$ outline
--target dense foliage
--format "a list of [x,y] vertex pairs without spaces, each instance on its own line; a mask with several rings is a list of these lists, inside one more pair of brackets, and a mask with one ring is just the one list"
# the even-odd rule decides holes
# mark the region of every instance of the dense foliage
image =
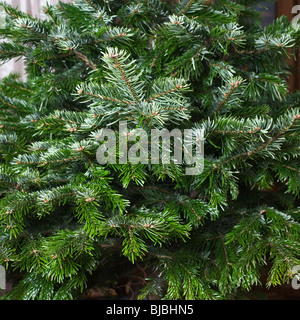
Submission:
[[[4,62],[16,57],[24,57],[28,76],[26,81],[20,81],[14,73],[0,82],[0,182],[0,264],[6,266],[9,277],[15,277],[15,288],[3,297],[7,299],[80,299],[90,287],[119,288],[139,278],[142,287],[138,298],[191,299],[231,299],[241,290],[247,290],[259,283],[262,270],[268,269],[267,287],[290,280],[292,267],[300,264],[299,158],[300,154],[300,92],[288,93],[287,80],[290,73],[288,60],[299,46],[299,32],[286,17],[281,17],[265,28],[260,27],[258,12],[252,8],[261,1],[249,0],[183,0],[172,6],[158,0],[76,0],[74,4],[61,3],[44,8],[45,19],[38,20],[2,2],[7,17],[5,28],[1,29],[0,59]],[[142,128],[149,134],[152,128],[204,129],[205,156],[203,173],[193,176],[185,175],[186,164],[98,164],[95,154],[101,143],[97,138],[104,127],[118,131],[120,120],[127,121],[128,129]]]

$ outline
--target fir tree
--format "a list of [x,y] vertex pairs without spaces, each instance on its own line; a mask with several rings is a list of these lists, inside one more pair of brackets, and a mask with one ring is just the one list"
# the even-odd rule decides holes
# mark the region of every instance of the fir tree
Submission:
[[[45,20],[34,18],[5,3],[0,4],[6,13],[6,26],[1,30],[0,59],[4,62],[16,57],[24,57],[28,79],[22,82],[15,73],[3,79],[0,84],[0,147],[1,151],[0,246],[0,263],[6,267],[8,276],[18,273],[14,289],[3,297],[7,299],[79,299],[92,286],[111,288],[124,287],[124,279],[143,279],[138,299],[227,299],[260,283],[261,272],[268,267],[267,287],[290,281],[292,267],[300,264],[299,158],[300,154],[300,92],[289,93],[287,83],[290,72],[288,59],[299,47],[299,29],[283,16],[264,28],[259,25],[259,13],[252,8],[258,0],[188,0],[183,0],[172,6],[158,0],[121,1],[76,0],[74,4],[61,3],[44,8]],[[143,128],[148,134],[153,129],[201,129],[204,133],[205,159],[203,173],[193,176],[185,175],[185,165],[157,163],[98,164],[96,154],[101,143],[98,138],[103,127],[118,131],[119,121],[127,121],[128,129]]]

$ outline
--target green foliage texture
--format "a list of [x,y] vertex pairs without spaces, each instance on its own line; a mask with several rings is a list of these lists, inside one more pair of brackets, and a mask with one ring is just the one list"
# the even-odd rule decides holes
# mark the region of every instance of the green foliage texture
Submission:
[[[5,26],[0,30],[0,58],[3,63],[14,58],[24,58],[28,78],[24,82],[14,73],[0,81],[0,263],[7,268],[8,277],[14,277],[15,287],[2,299],[80,299],[90,287],[95,285],[108,288],[121,287],[124,278],[138,277],[143,283],[138,299],[234,299],[238,293],[261,283],[261,274],[267,271],[267,287],[290,281],[292,267],[300,264],[299,158],[300,154],[300,92],[288,92],[287,80],[291,71],[288,61],[299,49],[300,31],[285,17],[281,17],[265,28],[260,27],[258,12],[252,8],[261,1],[239,0],[183,0],[174,6],[158,0],[77,0],[71,4],[46,5],[43,19],[36,19],[2,2],[1,7],[6,16]],[[95,157],[100,144],[97,138],[104,127],[118,131],[118,122],[127,120],[128,130],[142,128],[150,134],[151,129],[203,129],[205,158],[203,173],[193,176],[185,175],[185,164],[99,164]]]

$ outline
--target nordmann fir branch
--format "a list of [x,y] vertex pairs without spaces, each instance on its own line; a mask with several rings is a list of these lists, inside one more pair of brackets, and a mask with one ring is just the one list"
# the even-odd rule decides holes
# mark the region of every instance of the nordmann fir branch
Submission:
[[291,124],[278,133],[278,134],[271,138],[256,149],[251,151],[245,152],[247,153],[238,154],[234,156],[222,163],[217,164],[213,164],[213,171],[214,171],[223,165],[231,162],[239,158],[249,158],[262,150],[266,148],[272,143],[282,137],[288,130],[294,126],[297,120],[300,120],[300,115],[297,115],[293,117],[293,120]]
[[234,93],[235,89],[239,87],[242,82],[238,80],[234,82],[233,81],[230,85],[230,88],[228,92],[229,93],[224,93],[225,97],[224,98],[219,104],[217,109],[214,113],[210,118],[212,121],[217,113],[218,114],[227,102],[231,95]]
[[140,102],[135,92],[130,83],[131,80],[127,78],[127,77],[124,70],[123,69],[117,58],[119,57],[119,54],[117,53],[110,53],[109,56],[110,57],[114,60],[115,64],[114,67],[118,68],[122,76],[122,80],[124,80],[134,99],[138,104]]

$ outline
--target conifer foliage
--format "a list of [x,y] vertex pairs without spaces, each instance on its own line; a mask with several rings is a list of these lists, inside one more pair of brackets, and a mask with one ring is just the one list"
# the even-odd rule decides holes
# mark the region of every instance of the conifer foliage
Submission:
[[[288,93],[287,80],[290,73],[288,59],[299,46],[299,30],[284,16],[265,28],[259,25],[259,15],[252,7],[261,1],[243,0],[183,0],[172,6],[160,0],[76,0],[68,4],[47,5],[44,9],[45,20],[34,18],[5,3],[0,4],[6,15],[6,26],[1,30],[0,57],[2,63],[19,56],[25,58],[27,81],[21,81],[15,73],[0,81],[0,182],[0,264],[6,267],[8,277],[14,277],[15,286],[3,299],[80,299],[93,286],[118,290],[127,285],[125,278],[141,282],[138,299],[227,299],[260,283],[262,270],[268,270],[267,287],[290,281],[292,267],[300,264],[299,158],[300,154],[300,93]],[[185,175],[185,165],[157,163],[98,164],[95,154],[101,143],[98,138],[103,127],[117,131],[120,121],[126,121],[129,129],[143,128],[149,134],[153,128],[203,129],[205,156],[203,173],[193,176]]]

